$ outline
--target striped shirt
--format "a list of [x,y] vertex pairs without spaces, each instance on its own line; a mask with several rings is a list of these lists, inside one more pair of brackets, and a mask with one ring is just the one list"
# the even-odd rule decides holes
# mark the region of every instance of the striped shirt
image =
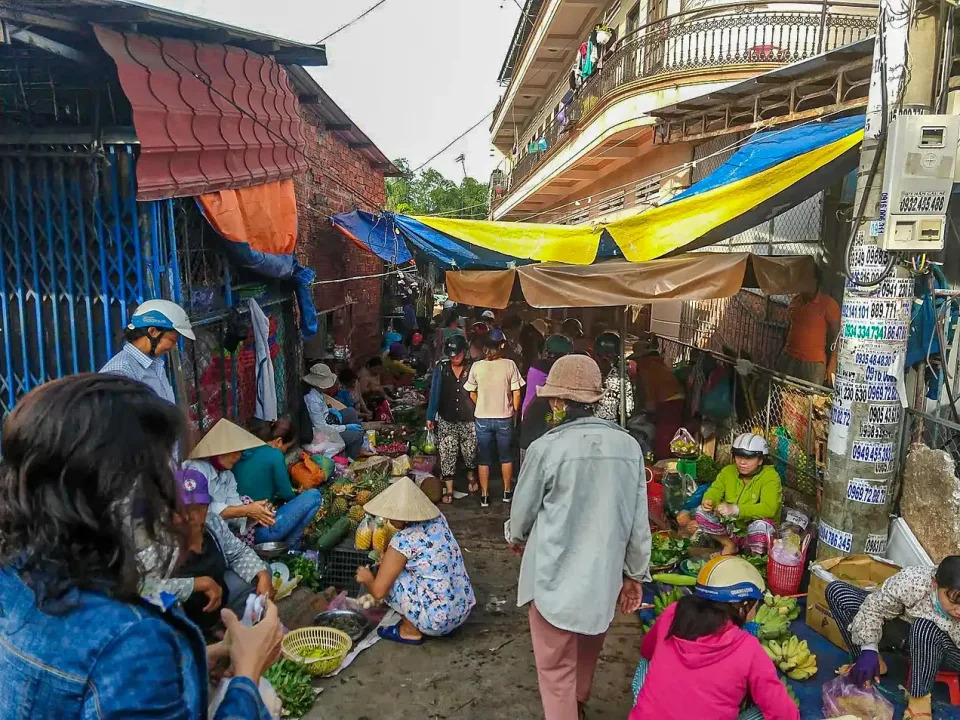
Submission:
[[157,395],[172,404],[177,404],[173,388],[167,377],[164,357],[150,357],[130,343],[124,343],[122,349],[116,354],[101,368],[100,372],[123,376],[144,383]]

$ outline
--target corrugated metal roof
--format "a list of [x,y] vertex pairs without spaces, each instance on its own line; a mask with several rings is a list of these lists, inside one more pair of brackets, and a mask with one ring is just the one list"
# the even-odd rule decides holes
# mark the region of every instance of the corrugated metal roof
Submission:
[[226,188],[242,187],[289,177],[307,168],[297,95],[291,90],[285,69],[267,57],[233,47],[114,31],[102,26],[94,26],[98,40],[117,65],[121,85],[133,108],[134,125],[142,148],[137,167],[138,200],[194,195]]

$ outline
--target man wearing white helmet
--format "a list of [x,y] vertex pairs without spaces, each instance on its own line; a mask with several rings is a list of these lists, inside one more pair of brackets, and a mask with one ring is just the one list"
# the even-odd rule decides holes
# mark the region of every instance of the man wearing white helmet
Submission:
[[195,337],[187,312],[177,304],[166,300],[149,300],[139,305],[134,311],[130,321],[124,330],[125,343],[119,352],[115,355],[101,368],[100,372],[121,375],[143,383],[159,396],[172,404],[176,403],[174,391],[167,376],[164,355],[174,348],[181,336],[194,341]]
[[734,462],[721,470],[705,494],[693,522],[702,530],[721,543],[721,555],[735,555],[741,550],[761,554],[766,552],[768,539],[773,536],[781,520],[782,504],[782,481],[774,466],[763,464],[768,452],[768,442],[760,435],[745,432],[734,440],[731,450]]

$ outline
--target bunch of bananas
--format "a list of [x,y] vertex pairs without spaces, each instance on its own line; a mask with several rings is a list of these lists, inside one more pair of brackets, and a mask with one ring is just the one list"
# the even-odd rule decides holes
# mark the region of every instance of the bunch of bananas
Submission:
[[800,611],[796,598],[773,595],[767,591],[764,598],[764,606],[761,610],[768,608],[791,621],[799,617]]
[[655,615],[659,617],[667,607],[676,602],[684,595],[678,587],[674,587],[669,593],[659,593],[654,597]]
[[794,635],[782,641],[771,640],[763,643],[764,649],[780,670],[786,674],[788,678],[800,681],[813,677],[817,672],[816,656],[811,653],[805,641],[800,641],[798,637]]

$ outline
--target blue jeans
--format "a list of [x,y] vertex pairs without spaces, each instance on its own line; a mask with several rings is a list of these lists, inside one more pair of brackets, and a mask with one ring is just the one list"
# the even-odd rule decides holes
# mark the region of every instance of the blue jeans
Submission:
[[259,526],[255,529],[254,536],[257,543],[272,542],[287,542],[289,551],[299,549],[302,536],[306,528],[314,518],[322,504],[322,497],[320,491],[314,488],[305,491],[293,499],[278,508],[275,517],[276,524],[271,527]]
[[497,456],[501,464],[512,462],[512,442],[515,428],[514,418],[476,418],[477,454],[477,461],[479,465],[486,466],[493,464],[493,450],[496,446]]

